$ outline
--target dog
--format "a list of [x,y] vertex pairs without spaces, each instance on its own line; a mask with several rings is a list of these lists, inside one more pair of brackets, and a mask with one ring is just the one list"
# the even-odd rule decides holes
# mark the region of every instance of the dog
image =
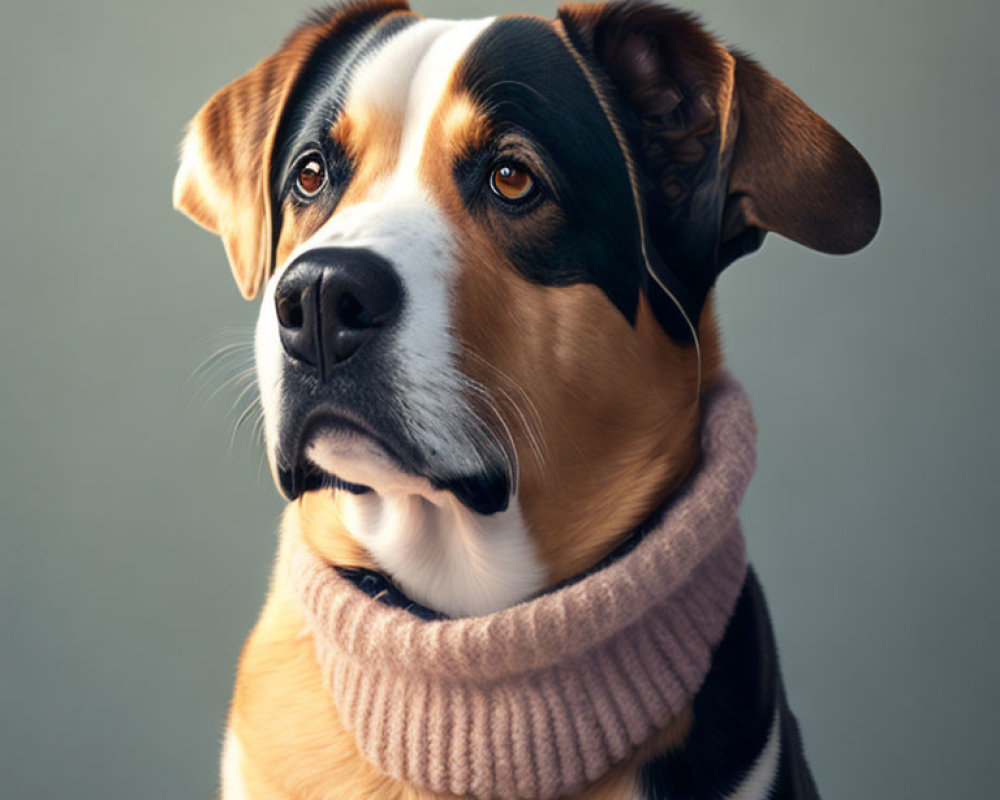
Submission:
[[[222,238],[237,285],[247,300],[263,293],[254,344],[268,459],[287,506],[269,599],[242,653],[223,749],[223,800],[573,798],[580,800],[817,798],[786,698],[763,594],[727,517],[726,561],[712,580],[678,577],[666,616],[687,606],[690,633],[646,650],[628,606],[645,603],[685,552],[699,565],[718,501],[697,503],[699,474],[720,462],[748,477],[749,438],[725,434],[729,411],[743,402],[724,370],[711,293],[720,272],[774,232],[815,250],[844,255],[866,246],[879,227],[879,189],[870,167],[841,135],[752,59],[719,43],[688,13],[650,2],[564,5],[555,20],[519,15],[461,22],[423,19],[400,0],[366,0],[314,13],[273,55],[214,95],[189,124],[174,187],[174,206]],[[583,693],[522,694],[524,676],[506,662],[573,671],[610,627],[628,623],[614,647],[636,647],[612,676],[583,671]],[[479,690],[459,686],[474,668],[505,684],[466,717]],[[691,657],[655,692],[640,682],[685,651]],[[697,534],[650,555],[660,529],[679,525]],[[445,689],[411,676],[419,661]],[[690,599],[707,586],[721,587],[712,599]]]

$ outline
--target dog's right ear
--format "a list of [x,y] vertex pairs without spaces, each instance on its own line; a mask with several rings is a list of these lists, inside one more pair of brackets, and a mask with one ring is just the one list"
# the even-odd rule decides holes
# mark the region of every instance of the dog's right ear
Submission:
[[571,47],[580,54],[585,68],[596,67],[596,91],[616,102],[609,102],[635,166],[650,243],[649,266],[661,288],[667,287],[687,319],[678,321],[672,304],[654,289],[649,296],[667,332],[680,341],[690,341],[688,319],[697,324],[704,302],[718,275],[732,261],[759,248],[766,233],[772,231],[815,250],[843,255],[864,247],[876,233],[881,215],[878,183],[869,165],[847,140],[789,89],[749,58],[718,43],[691,14],[648,0],[616,0],[604,4],[568,3],[558,10]]
[[318,45],[336,35],[349,35],[393,12],[408,12],[407,0],[361,0],[318,14],[288,37],[280,50],[213,95],[188,125],[179,168],[173,187],[173,205],[194,221],[222,238],[236,283],[245,299],[253,299],[273,269],[274,229],[270,185],[271,156],[285,104]]

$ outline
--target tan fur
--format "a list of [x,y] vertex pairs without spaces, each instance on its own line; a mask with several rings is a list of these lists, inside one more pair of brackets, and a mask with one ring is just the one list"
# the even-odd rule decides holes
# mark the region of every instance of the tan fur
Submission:
[[281,230],[276,248],[276,259],[277,263],[283,263],[287,260],[298,245],[305,241],[321,227],[328,217],[321,208],[311,205],[303,207],[296,207],[294,203],[290,201],[285,204],[283,211]]
[[335,126],[334,135],[343,145],[355,165],[356,173],[339,204],[341,208],[355,204],[367,198],[373,188],[391,175],[396,166],[403,133],[403,118],[400,114],[390,115],[385,110],[365,105],[352,105],[342,117],[343,121]]
[[[604,557],[682,481],[698,458],[698,367],[695,349],[679,346],[666,337],[644,298],[634,329],[596,286],[544,287],[519,276],[503,251],[509,237],[544,237],[545,221],[534,214],[530,223],[506,219],[493,225],[471,225],[449,170],[456,144],[454,127],[446,123],[462,108],[464,134],[474,136],[485,127],[466,98],[450,94],[442,102],[424,154],[422,176],[463,237],[458,248],[462,262],[452,301],[457,339],[462,345],[462,371],[487,389],[506,426],[512,430],[520,468],[518,498],[553,584],[585,569]],[[705,309],[701,331],[704,389],[714,381],[722,358],[710,302]]]
[[297,519],[298,533],[305,542],[330,563],[345,567],[362,567],[375,570],[377,566],[363,546],[347,532],[341,521],[341,506],[345,495],[331,490],[321,490],[304,495],[299,501],[299,511]]
[[465,94],[455,94],[453,89],[447,96],[438,115],[441,122],[437,145],[444,153],[449,154],[450,159],[461,157],[483,146],[488,140],[490,129],[485,116],[472,100]]
[[[696,401],[697,367],[693,350],[680,348],[665,338],[644,301],[634,331],[596,287],[584,285],[547,290],[508,273],[502,279],[485,282],[481,270],[467,270],[460,283],[459,326],[466,349],[466,370],[496,393],[523,405],[524,413],[513,417],[512,425],[526,429],[516,436],[520,461],[519,500],[553,584],[586,569],[604,557],[682,481],[698,458],[697,437],[699,413]],[[707,384],[713,382],[719,358],[710,309],[702,328],[707,354]],[[529,449],[529,436],[542,443],[538,454]],[[514,334],[519,345],[506,346]]]

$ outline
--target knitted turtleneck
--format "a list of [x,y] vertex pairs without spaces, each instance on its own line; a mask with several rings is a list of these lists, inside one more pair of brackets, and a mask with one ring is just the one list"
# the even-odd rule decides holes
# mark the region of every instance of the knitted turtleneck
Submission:
[[490,800],[547,800],[576,792],[595,781],[686,710],[707,674],[713,650],[722,637],[746,575],[745,548],[736,513],[755,466],[755,428],[749,401],[739,384],[728,377],[703,397],[702,454],[698,467],[652,527],[623,554],[577,580],[511,608],[482,617],[428,621],[372,598],[301,544],[290,561],[291,575],[315,640],[317,656],[343,723],[353,733],[362,754],[390,777],[441,793]]

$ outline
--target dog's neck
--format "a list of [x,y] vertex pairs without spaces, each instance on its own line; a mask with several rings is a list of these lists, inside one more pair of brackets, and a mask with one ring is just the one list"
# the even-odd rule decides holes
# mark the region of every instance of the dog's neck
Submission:
[[[522,481],[507,510],[490,516],[477,515],[447,495],[429,495],[403,489],[358,495],[328,490],[311,493],[300,499],[302,532],[305,543],[329,563],[345,567],[361,567],[386,573],[413,601],[450,616],[473,616],[498,611],[593,567],[615,549],[639,524],[656,512],[691,472],[699,457],[700,410],[696,378],[695,351],[674,346],[660,355],[659,373],[646,379],[648,390],[604,425],[585,432],[554,414],[550,430],[540,432],[550,441],[564,440],[562,445],[548,449],[543,462],[528,452],[522,460]],[[711,309],[707,307],[702,326],[702,391],[716,383],[720,369],[719,345]]]
[[539,524],[534,535],[526,522],[520,498],[515,497],[506,511],[486,517],[472,512],[456,501],[436,505],[422,496],[403,492],[359,495],[328,491],[307,494],[300,502],[304,539],[327,561],[338,566],[363,567],[386,573],[407,595],[423,605],[451,616],[475,616],[509,607],[551,585],[591,568],[610,552],[682,482],[697,459],[697,417],[693,415],[683,436],[674,436],[677,450],[630,462],[613,447],[608,460],[618,459],[619,469],[594,477],[603,490],[590,492],[586,482],[577,487],[579,505],[574,508],[564,492],[559,507],[571,506],[564,517],[551,518],[545,499],[538,499],[535,514]]

